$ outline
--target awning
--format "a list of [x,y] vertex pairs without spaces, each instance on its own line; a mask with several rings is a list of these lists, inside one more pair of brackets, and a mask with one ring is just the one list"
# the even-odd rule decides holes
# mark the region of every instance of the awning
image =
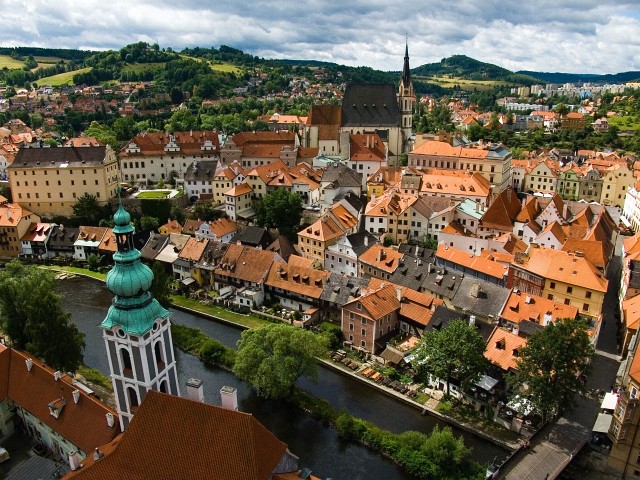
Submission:
[[597,418],[595,423],[592,429],[593,432],[602,433],[607,433],[609,430],[613,416],[612,414],[600,413]]
[[479,380],[475,383],[475,385],[487,391],[491,391],[498,383],[498,380],[487,375],[482,375]]
[[394,350],[389,348],[390,347],[386,347],[384,351],[382,352],[380,356],[388,362],[390,363],[397,364],[403,359],[403,355]]
[[190,277],[182,280],[181,283],[186,286],[189,286],[195,282],[195,279],[191,277]]
[[618,398],[617,394],[607,392],[600,408],[602,409],[609,410],[615,410]]

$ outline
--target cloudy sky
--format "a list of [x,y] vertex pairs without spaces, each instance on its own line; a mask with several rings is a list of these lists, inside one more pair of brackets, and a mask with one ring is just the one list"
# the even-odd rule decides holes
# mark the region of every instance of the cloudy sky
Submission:
[[113,0],[0,0],[1,15],[0,46],[31,46],[92,49],[118,49],[129,43],[144,41],[179,50],[185,47],[215,47],[225,44],[265,58],[317,59],[353,66],[367,66],[384,70],[401,70],[404,50],[405,33],[408,37],[412,67],[436,61],[455,54],[463,54],[513,70],[559,71],[573,73],[613,73],[640,69],[640,0],[630,0],[384,0],[244,0],[139,0],[135,1]]

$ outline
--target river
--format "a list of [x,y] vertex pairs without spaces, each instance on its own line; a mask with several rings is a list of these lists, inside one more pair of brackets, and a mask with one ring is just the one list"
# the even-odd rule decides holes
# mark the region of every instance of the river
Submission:
[[[204,381],[205,401],[220,406],[220,388],[225,385],[237,387],[240,410],[251,413],[279,438],[287,444],[292,452],[300,457],[300,466],[311,468],[315,475],[343,480],[369,479],[374,471],[376,478],[395,480],[408,480],[412,477],[387,459],[360,445],[341,441],[333,428],[327,427],[304,412],[283,407],[281,403],[258,398],[250,386],[236,378],[232,373],[219,369],[207,367],[195,357],[176,349],[177,369],[182,396],[186,394],[186,381],[193,376]],[[398,433],[408,430],[430,432],[436,424],[441,427],[446,424],[430,416],[422,416],[418,410],[382,393],[375,389],[325,367],[320,367],[317,384],[303,377],[298,385],[316,396],[324,398],[335,408],[346,409],[353,415],[372,422],[382,428]],[[99,326],[111,303],[112,296],[101,282],[79,277],[59,282],[59,290],[63,297],[63,308],[71,314],[71,319],[85,335],[86,346],[84,354],[85,364],[108,375],[109,371],[106,351]],[[234,348],[242,330],[177,310],[171,310],[173,323],[199,328],[208,335],[217,339],[226,345]],[[507,451],[473,435],[454,428],[455,435],[463,435],[466,445],[473,449],[473,459],[486,465],[496,456],[501,459],[507,456]]]

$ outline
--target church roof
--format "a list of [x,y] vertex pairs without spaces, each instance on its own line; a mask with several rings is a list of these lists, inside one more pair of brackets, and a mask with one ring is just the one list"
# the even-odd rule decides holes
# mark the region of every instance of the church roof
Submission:
[[368,126],[381,128],[386,127],[399,127],[401,115],[398,107],[395,88],[393,84],[348,84],[345,90],[342,106],[342,127]]
[[76,480],[111,480],[117,478],[134,478],[138,480],[157,480],[187,478],[193,480],[270,479],[282,459],[287,453],[287,445],[280,441],[251,415],[154,391],[149,391],[128,428],[115,446],[101,459],[68,476]]

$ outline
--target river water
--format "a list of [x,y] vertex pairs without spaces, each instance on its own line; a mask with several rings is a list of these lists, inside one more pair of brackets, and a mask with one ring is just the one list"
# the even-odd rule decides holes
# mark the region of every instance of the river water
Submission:
[[[300,466],[311,468],[315,475],[343,480],[356,480],[372,478],[395,480],[408,480],[412,477],[387,459],[360,445],[341,441],[333,428],[327,427],[302,411],[285,407],[281,403],[258,398],[250,386],[238,379],[231,373],[220,369],[207,367],[195,357],[176,349],[178,377],[182,395],[186,395],[186,381],[193,376],[204,381],[205,401],[220,406],[220,388],[225,385],[237,387],[240,411],[251,413],[279,438],[287,444],[292,452],[300,457]],[[422,416],[418,410],[382,393],[375,389],[325,367],[320,367],[316,384],[304,378],[299,381],[299,386],[316,396],[324,398],[335,408],[348,410],[352,415],[368,420],[380,427],[397,433],[412,430],[428,433],[437,425],[441,427],[447,424],[429,416]],[[71,319],[85,335],[86,346],[84,354],[85,364],[108,375],[109,367],[100,325],[113,298],[102,282],[78,277],[59,282],[59,290],[63,297],[63,308],[71,314]],[[242,330],[177,310],[172,310],[172,321],[177,324],[200,328],[204,333],[234,348]],[[473,459],[486,465],[496,456],[501,459],[507,456],[507,451],[473,435],[454,428],[454,434],[464,436],[465,444],[473,449]]]

